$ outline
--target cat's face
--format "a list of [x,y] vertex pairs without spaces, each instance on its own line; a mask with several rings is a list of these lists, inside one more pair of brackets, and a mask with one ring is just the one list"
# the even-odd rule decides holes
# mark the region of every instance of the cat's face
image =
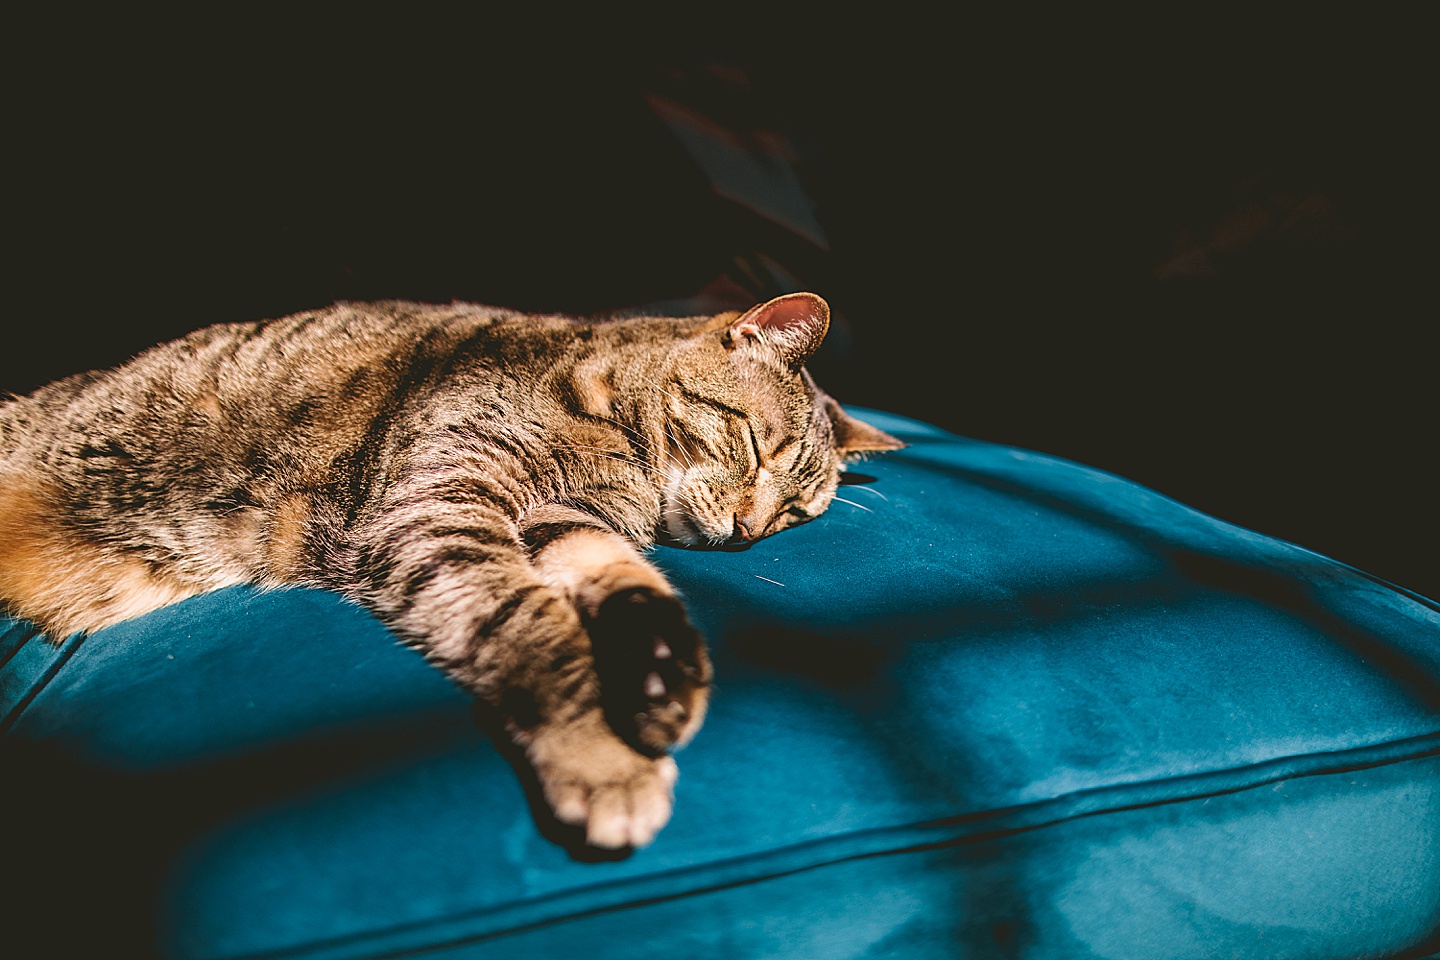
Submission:
[[828,507],[839,484],[844,460],[862,452],[900,448],[897,440],[846,415],[836,402],[820,391],[801,366],[822,340],[830,318],[827,304],[814,294],[791,294],[758,306],[705,332],[666,386],[666,450],[662,465],[663,533],[675,544],[704,547],[748,543],[815,518]]
[[663,488],[663,525],[670,539],[686,546],[710,546],[751,541],[816,517],[828,506],[840,479],[841,456],[835,450],[826,411],[798,374],[791,383],[770,385],[757,397],[754,390],[717,390],[714,380],[685,390],[671,400]]

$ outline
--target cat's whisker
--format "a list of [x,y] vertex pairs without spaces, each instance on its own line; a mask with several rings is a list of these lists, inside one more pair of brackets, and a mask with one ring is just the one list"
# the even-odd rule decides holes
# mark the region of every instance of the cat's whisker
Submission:
[[601,417],[596,418],[620,430],[629,436],[631,440],[643,446],[647,444],[643,435],[636,429],[612,417]]
[[555,449],[565,449],[630,465],[656,478],[664,478],[664,471],[637,458],[602,447],[571,443],[569,444],[557,444]]
[[869,493],[879,497],[888,503],[888,498],[880,491],[868,486],[857,484],[852,484],[852,489]]
[[649,467],[644,462],[636,458],[602,448],[571,445],[556,445],[558,450],[570,450],[584,454],[602,457],[624,463],[629,463],[639,467]]
[[672,392],[664,386],[655,377],[643,378],[658,392],[670,397],[675,400],[683,402],[683,398],[679,395]]
[[572,444],[556,444],[555,450],[567,450],[594,455],[601,456],[623,462],[640,462],[635,459],[605,448]]
[[687,465],[674,455],[667,450],[665,450],[660,452],[664,463],[668,466],[672,466],[683,470],[687,469]]
[[663,473],[652,467],[642,464],[627,460],[618,460],[618,458],[608,457],[602,454],[591,454],[603,459],[615,460],[633,467],[645,474],[658,480],[663,479]]
[[832,500],[847,504],[868,513],[873,513],[874,511],[870,508],[858,503],[839,496],[834,496]]
[[687,472],[687,468],[672,456],[666,456],[657,470],[657,476],[661,478],[663,483],[678,482]]
[[606,422],[616,427],[629,436],[632,441],[638,446],[644,449],[648,450],[650,446],[649,439],[637,429],[614,418],[601,418]]
[[620,430],[627,435],[640,452],[640,456],[647,460],[653,458],[659,460],[662,467],[666,465],[665,460],[673,460],[673,456],[663,449],[654,449],[650,439],[639,430],[612,417],[600,417],[602,421]]
[[689,466],[694,466],[693,459],[688,451],[679,441],[668,423],[665,428],[665,432],[669,442],[667,446],[666,455],[674,459],[675,455],[669,451],[671,447],[678,451],[685,459]]
[[691,452],[676,438],[667,423],[666,428],[666,435],[674,446],[685,458],[687,469],[696,467],[697,465]]

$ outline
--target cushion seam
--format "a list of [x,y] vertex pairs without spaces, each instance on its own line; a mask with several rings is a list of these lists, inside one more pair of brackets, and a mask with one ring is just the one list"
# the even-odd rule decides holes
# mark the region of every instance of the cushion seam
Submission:
[[[1279,781],[1371,769],[1440,755],[1440,730],[1410,738],[1336,751],[1298,755],[1217,771],[1081,790],[1023,804],[916,823],[875,828],[811,840],[768,851],[629,878],[605,884],[584,886],[441,918],[231,957],[235,960],[328,960],[335,958],[393,960],[490,940],[574,919],[688,897],[787,876],[845,862],[967,845],[1099,816],[1244,792]],[[415,942],[416,934],[448,926],[457,928],[449,935],[422,943]],[[593,898],[599,893],[611,893],[608,902],[566,907],[566,902]]]
[[22,638],[5,652],[0,652],[0,670],[3,670],[7,663],[40,634],[36,629],[24,629],[21,622],[15,621],[8,627],[0,631],[0,637],[12,630],[23,634]]
[[[53,680],[83,642],[85,634],[76,632],[55,648],[53,659],[15,702],[13,707],[0,719],[0,735],[4,735],[18,720],[45,687]],[[28,638],[22,646],[36,641],[45,642],[44,635],[38,632]],[[19,652],[18,646],[15,652]]]

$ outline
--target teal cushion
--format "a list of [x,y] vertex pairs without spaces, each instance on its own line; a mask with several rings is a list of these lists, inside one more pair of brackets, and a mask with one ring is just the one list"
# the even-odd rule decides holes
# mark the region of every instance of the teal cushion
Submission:
[[718,681],[706,727],[681,755],[675,817],[652,846],[624,858],[574,857],[541,834],[522,783],[473,718],[468,699],[364,612],[320,591],[225,589],[56,647],[12,620],[0,635],[0,716],[4,716],[6,867],[21,890],[7,897],[6,936],[120,956],[134,943],[182,958],[583,957],[1289,957],[1418,956],[1433,948],[1440,905],[1440,615],[1436,605],[1303,549],[1216,520],[1112,475],[1035,453],[959,438],[908,419],[858,411],[911,446],[863,463],[824,517],[740,552],[655,551],[713,644]]

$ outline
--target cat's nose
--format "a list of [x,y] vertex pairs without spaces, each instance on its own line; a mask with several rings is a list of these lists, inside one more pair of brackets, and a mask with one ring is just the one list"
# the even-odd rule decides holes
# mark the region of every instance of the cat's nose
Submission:
[[734,535],[740,539],[747,542],[754,541],[757,537],[754,531],[755,524],[753,520],[747,521],[736,514],[734,517]]

